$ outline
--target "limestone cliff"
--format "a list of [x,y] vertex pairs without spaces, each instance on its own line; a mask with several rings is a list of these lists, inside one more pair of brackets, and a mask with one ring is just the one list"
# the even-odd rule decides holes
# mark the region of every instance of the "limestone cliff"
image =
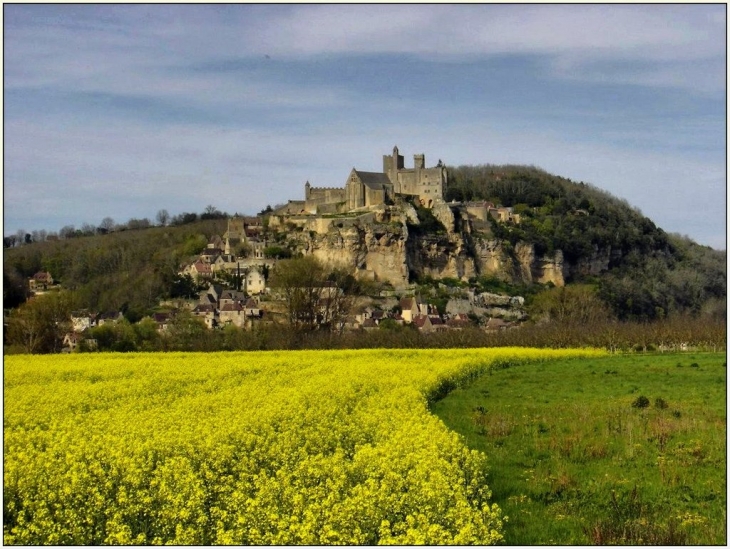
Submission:
[[396,289],[408,286],[409,274],[405,246],[408,239],[407,227],[403,224],[381,224],[374,223],[362,226],[358,225],[340,228],[333,224],[325,234],[312,233],[301,233],[297,236],[290,236],[299,241],[299,247],[304,254],[314,256],[332,268],[342,268],[357,277],[377,280],[391,283]]
[[[433,215],[445,226],[446,232],[424,233],[419,227],[416,212],[410,204],[396,206],[377,212],[368,222],[362,217],[349,223],[330,223],[321,230],[298,230],[288,236],[304,254],[315,256],[329,266],[345,269],[358,277],[391,283],[396,289],[403,288],[418,277],[429,276],[435,279],[448,277],[463,280],[482,275],[494,276],[513,283],[552,283],[558,286],[564,285],[567,269],[560,251],[548,256],[537,256],[533,244],[518,242],[514,247],[500,240],[480,237],[474,232],[468,217],[444,203],[433,208]],[[608,257],[599,256],[594,264],[579,266],[583,270],[606,269]]]
[[467,249],[463,236],[457,233],[453,233],[449,235],[414,235],[407,241],[407,258],[409,267],[412,273],[417,276],[429,276],[435,279],[446,278],[454,278],[464,280],[477,275],[473,258]]

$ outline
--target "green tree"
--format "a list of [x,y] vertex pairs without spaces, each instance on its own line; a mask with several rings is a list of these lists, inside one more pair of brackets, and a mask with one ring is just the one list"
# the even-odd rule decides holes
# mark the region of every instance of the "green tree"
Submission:
[[71,330],[70,316],[76,302],[74,294],[68,291],[60,291],[41,295],[13,310],[8,320],[7,337],[9,344],[17,346],[27,353],[51,353],[60,351],[64,334]]
[[211,332],[202,320],[196,317],[187,311],[182,311],[175,316],[169,324],[165,338],[165,342],[170,350],[183,351],[197,351],[208,350],[211,338],[212,340]]
[[151,317],[145,317],[133,326],[136,338],[138,348],[143,351],[149,351],[156,350],[159,345],[160,336],[157,330],[157,324]]
[[291,251],[287,248],[279,246],[268,246],[263,250],[265,257],[269,258],[282,259],[286,259],[291,258],[292,254]]
[[596,289],[589,285],[575,284],[562,287],[550,288],[533,297],[530,308],[531,316],[536,319],[541,319],[560,322],[567,322],[587,325],[607,320],[612,317],[610,309],[598,296]]

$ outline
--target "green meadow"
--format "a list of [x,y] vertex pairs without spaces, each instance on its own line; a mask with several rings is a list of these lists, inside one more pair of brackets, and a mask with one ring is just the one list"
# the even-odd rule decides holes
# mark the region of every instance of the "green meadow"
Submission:
[[431,408],[450,428],[462,434],[469,446],[486,454],[489,466],[488,484],[494,500],[509,518],[505,525],[505,543],[509,545],[560,544],[618,544],[703,545],[726,544],[726,356],[720,353],[619,355],[604,358],[572,359],[511,366],[489,372],[467,387],[457,388]]

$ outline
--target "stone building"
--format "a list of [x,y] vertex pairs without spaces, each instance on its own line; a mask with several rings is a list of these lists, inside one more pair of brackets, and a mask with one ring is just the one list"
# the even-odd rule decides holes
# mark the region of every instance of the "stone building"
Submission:
[[414,168],[408,169],[404,167],[404,157],[400,155],[396,145],[391,156],[383,155],[383,170],[392,184],[395,195],[417,196],[424,206],[431,207],[437,199],[442,200],[447,186],[447,174],[445,165],[440,160],[436,167],[425,168],[425,155],[421,154],[414,155]]
[[313,214],[336,213],[340,206],[346,203],[346,189],[338,188],[322,188],[312,187],[308,181],[305,183],[305,203],[304,208],[305,212]]
[[307,181],[305,185],[305,198],[303,212],[311,214],[337,213],[386,204],[390,202],[397,196],[417,197],[424,206],[431,207],[438,200],[443,200],[447,182],[446,168],[440,160],[437,166],[430,168],[425,168],[425,154],[414,154],[414,168],[405,168],[404,159],[395,146],[392,155],[383,155],[383,172],[366,172],[352,168],[344,188],[315,188]]

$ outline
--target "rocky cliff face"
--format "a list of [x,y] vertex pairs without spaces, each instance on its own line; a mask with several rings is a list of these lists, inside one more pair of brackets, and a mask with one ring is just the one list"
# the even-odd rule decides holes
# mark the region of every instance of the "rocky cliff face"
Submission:
[[455,233],[448,235],[414,235],[407,241],[407,258],[410,271],[417,276],[429,276],[435,279],[446,278],[453,278],[465,280],[477,275],[474,259],[467,249],[462,235]]
[[[331,267],[344,268],[356,276],[390,283],[397,289],[405,287],[418,276],[429,276],[436,279],[448,277],[464,280],[479,275],[495,276],[514,283],[552,283],[559,287],[563,285],[568,271],[560,250],[551,256],[537,256],[531,244],[520,242],[512,249],[502,241],[475,237],[467,217],[453,211],[449,205],[443,204],[433,210],[434,215],[447,229],[445,234],[423,234],[417,230],[409,231],[405,221],[415,225],[418,219],[412,206],[408,205],[398,212],[378,215],[375,222],[339,227],[333,224],[324,234],[304,231],[289,236],[303,253],[313,255]],[[590,271],[606,269],[609,256],[596,258],[595,264],[579,267]]]
[[325,235],[304,233],[297,237],[300,249],[307,255],[312,255],[330,267],[344,269],[358,277],[391,283],[396,288],[408,286],[409,274],[405,248],[408,237],[405,225],[387,224],[370,224],[366,226],[355,226],[343,228],[331,227]]

